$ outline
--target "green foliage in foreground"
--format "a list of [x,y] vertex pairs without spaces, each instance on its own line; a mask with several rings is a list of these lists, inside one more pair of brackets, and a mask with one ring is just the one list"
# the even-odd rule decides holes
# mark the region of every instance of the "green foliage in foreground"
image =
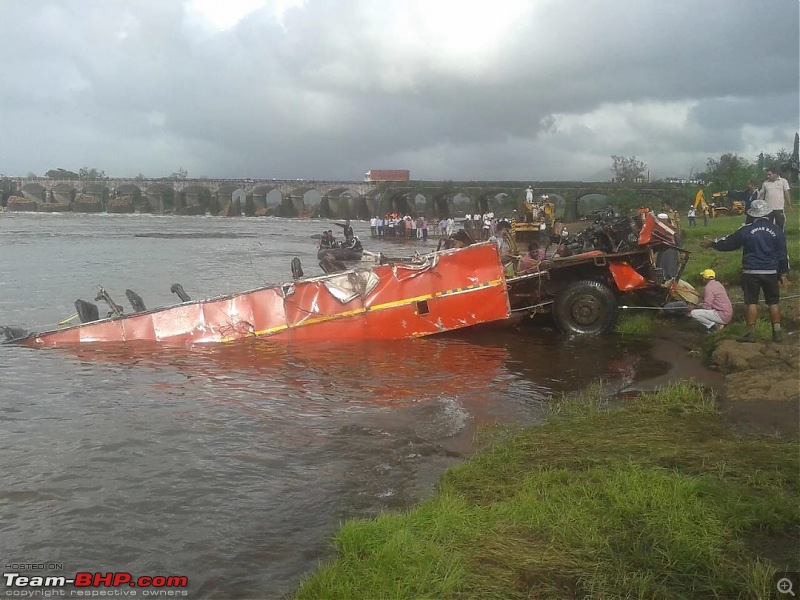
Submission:
[[622,336],[645,336],[650,334],[655,326],[655,321],[656,311],[628,311],[621,309],[615,328],[616,333]]
[[800,531],[800,511],[796,501],[800,488],[800,469],[795,444],[772,438],[739,436],[728,429],[715,412],[713,398],[693,384],[678,384],[634,400],[622,408],[597,410],[604,401],[597,386],[583,397],[566,398],[553,406],[551,417],[545,424],[503,433],[469,461],[446,472],[435,497],[409,512],[383,514],[374,520],[346,522],[334,540],[339,558],[321,568],[301,585],[297,598],[636,598],[768,597],[773,571],[796,566],[793,554]]

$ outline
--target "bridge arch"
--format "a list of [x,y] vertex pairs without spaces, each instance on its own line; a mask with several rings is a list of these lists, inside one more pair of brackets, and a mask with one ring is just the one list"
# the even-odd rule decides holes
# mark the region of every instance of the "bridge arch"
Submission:
[[313,185],[303,185],[292,189],[283,199],[281,214],[283,216],[299,216],[303,217],[318,216],[322,196],[319,190]]
[[[514,189],[499,187],[494,187],[479,191],[473,210],[481,214],[493,213],[497,215],[513,210],[513,204],[515,204]],[[508,210],[505,209],[508,204]]]
[[50,191],[50,196],[49,201],[59,205],[72,205],[75,201],[79,194],[79,191],[75,185],[68,183],[58,183]]
[[279,187],[273,184],[261,184],[255,186],[251,194],[254,216],[276,215],[280,213],[283,197]]
[[132,206],[130,210],[135,212],[137,209],[141,210],[143,203],[143,197],[142,190],[136,185],[132,183],[125,183],[115,187],[112,191],[112,195],[114,199],[108,202],[112,203],[116,200],[120,200],[126,197],[130,197],[132,202]]
[[179,214],[188,215],[202,215],[209,211],[213,214],[219,213],[219,208],[212,205],[212,193],[207,187],[199,185],[195,185],[189,184],[178,194],[179,198],[176,209]]
[[240,185],[233,183],[231,184],[222,184],[216,191],[214,198],[219,208],[219,216],[241,216],[246,200],[246,192]]
[[411,216],[416,216],[416,192],[406,188],[404,189],[389,190],[385,195],[387,213],[396,213],[402,216],[408,215]]
[[48,198],[48,190],[40,184],[36,183],[30,183],[25,185],[19,190],[19,194],[24,198],[39,203],[47,202]]
[[367,199],[358,192],[350,187],[337,187],[331,189],[321,197],[319,208],[319,214],[326,217],[339,219],[346,218],[367,219],[374,215],[372,211],[374,209],[375,203],[370,204]]
[[584,217],[602,206],[606,206],[610,204],[610,200],[607,194],[599,191],[591,190],[583,190],[576,198],[578,217]]
[[453,212],[453,195],[451,190],[430,190],[427,203],[426,216],[431,219],[441,219],[450,216]]
[[146,197],[147,201],[142,210],[150,212],[163,213],[174,208],[175,200],[175,193],[174,189],[170,184],[164,183],[155,183],[147,187]]

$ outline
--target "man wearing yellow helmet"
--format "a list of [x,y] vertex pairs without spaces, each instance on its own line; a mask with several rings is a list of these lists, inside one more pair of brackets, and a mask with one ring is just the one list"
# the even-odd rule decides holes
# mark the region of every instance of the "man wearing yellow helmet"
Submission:
[[731,302],[724,287],[716,278],[715,272],[711,269],[706,269],[700,273],[705,283],[702,307],[690,311],[690,316],[703,325],[708,333],[721,329],[731,321],[733,312]]

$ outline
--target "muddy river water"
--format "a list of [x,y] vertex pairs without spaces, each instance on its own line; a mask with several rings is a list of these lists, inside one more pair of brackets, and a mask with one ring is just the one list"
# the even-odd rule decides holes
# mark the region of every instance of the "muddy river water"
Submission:
[[[330,537],[344,519],[408,505],[428,495],[445,467],[469,455],[477,428],[490,423],[535,423],[552,395],[581,388],[601,377],[612,387],[631,387],[669,372],[670,363],[653,357],[646,342],[629,342],[615,338],[568,340],[546,326],[526,331],[486,331],[390,343],[291,345],[263,342],[211,348],[100,347],[71,350],[33,350],[0,345],[0,559],[4,563],[53,563],[42,575],[120,571],[138,575],[182,575],[188,577],[191,598],[280,598],[331,552]],[[137,290],[149,308],[178,301],[168,290],[177,281],[196,299],[290,279],[290,259],[300,257],[307,275],[318,272],[313,234],[336,227],[326,221],[123,215],[0,214],[0,323],[42,329],[71,315],[75,298],[92,300],[98,283],[123,305],[125,288]],[[367,249],[400,256],[435,248],[436,238],[426,243],[372,242],[366,222],[354,226]]]

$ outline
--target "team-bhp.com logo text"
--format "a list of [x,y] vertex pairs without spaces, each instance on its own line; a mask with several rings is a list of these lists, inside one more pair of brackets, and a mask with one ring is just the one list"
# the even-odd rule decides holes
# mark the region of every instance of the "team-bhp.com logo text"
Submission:
[[77,596],[92,597],[115,596],[145,596],[166,597],[187,596],[188,577],[168,575],[141,576],[135,577],[129,572],[77,572],[73,577],[32,575],[15,572],[4,572],[3,577],[6,589],[4,596],[27,598],[59,596]]

